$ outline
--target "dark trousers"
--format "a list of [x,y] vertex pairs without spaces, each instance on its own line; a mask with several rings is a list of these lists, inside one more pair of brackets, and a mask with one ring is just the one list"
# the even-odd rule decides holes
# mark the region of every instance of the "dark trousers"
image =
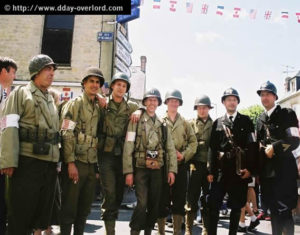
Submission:
[[107,221],[112,220],[116,220],[118,216],[118,210],[122,202],[123,198],[124,189],[125,181],[123,173],[122,162],[122,156],[116,156],[111,153],[103,153],[100,157],[99,163],[100,169],[100,179],[104,198],[102,206],[102,219]]
[[205,198],[208,192],[207,170],[207,163],[198,161],[192,162],[195,166],[196,170],[192,171],[189,170],[190,179],[189,181],[187,199],[188,206],[191,210],[193,212],[197,212],[198,208],[199,210],[198,201],[201,194],[201,205],[203,209],[207,207]]
[[79,180],[76,185],[69,177],[67,165],[63,165],[62,176],[62,194],[61,221],[61,235],[70,235],[71,225],[74,224],[74,234],[83,234],[86,221],[91,209],[91,205],[94,199],[96,178],[95,171],[95,164],[84,163],[79,161],[75,161],[76,166],[78,170]]
[[185,211],[184,206],[186,202],[187,182],[187,173],[186,164],[181,164],[179,165],[178,166],[178,172],[176,176],[175,183],[170,187],[168,183],[164,181],[162,188],[159,208],[160,208],[159,214],[159,218],[163,218],[168,216],[168,215],[171,208],[172,214],[185,216]]
[[6,207],[5,196],[5,175],[0,175],[0,235],[4,235],[5,234],[6,226],[6,221],[7,217],[6,213],[7,213]]
[[19,164],[9,182],[9,201],[10,199],[8,215],[8,235],[26,235],[31,233],[34,228],[46,229],[50,224],[54,198],[56,180],[57,176],[56,163],[40,160],[31,157],[19,156]]
[[237,182],[235,183],[229,180],[224,180],[224,178],[221,182],[217,182],[213,183],[209,192],[208,199],[208,234],[213,235],[217,234],[217,226],[219,218],[219,210],[222,206],[223,198],[227,192],[229,197],[228,200],[228,205],[231,209],[230,218],[229,234],[236,234],[237,232],[240,217],[241,209],[245,206],[247,198],[248,182]]
[[294,234],[294,222],[292,216],[292,209],[296,207],[297,199],[297,186],[291,179],[291,182],[286,182],[286,185],[282,186],[283,185],[278,178],[266,178],[261,180],[262,198],[262,202],[270,208],[271,216],[272,234],[282,234],[283,229],[287,234]]
[[131,218],[130,226],[132,230],[136,230],[136,231],[148,229],[152,229],[158,217],[159,210],[159,206],[161,191],[161,186],[163,178],[162,169],[157,170],[153,170],[145,168],[136,168],[135,171],[134,180],[136,192],[137,201],[137,205],[135,209]]

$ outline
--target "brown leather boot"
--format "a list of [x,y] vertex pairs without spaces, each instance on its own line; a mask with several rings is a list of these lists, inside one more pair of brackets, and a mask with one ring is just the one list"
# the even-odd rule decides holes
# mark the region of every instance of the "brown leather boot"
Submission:
[[158,229],[158,235],[165,235],[165,230],[166,218],[159,218],[157,219]]
[[179,215],[173,215],[173,234],[176,235],[181,235],[181,229],[183,220],[183,216]]

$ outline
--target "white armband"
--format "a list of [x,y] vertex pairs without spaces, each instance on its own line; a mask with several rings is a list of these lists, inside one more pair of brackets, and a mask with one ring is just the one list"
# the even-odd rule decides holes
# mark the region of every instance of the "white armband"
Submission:
[[18,122],[20,118],[20,116],[16,114],[11,114],[4,116],[1,120],[1,122],[0,127],[1,125],[1,130],[2,130],[8,127],[14,127],[19,128],[19,124]]
[[127,132],[126,137],[126,141],[130,141],[131,142],[135,141],[136,132]]
[[299,129],[296,127],[291,127],[286,129],[286,134],[287,132],[288,137],[299,137]]
[[300,143],[297,148],[292,151],[293,154],[296,159],[300,157]]

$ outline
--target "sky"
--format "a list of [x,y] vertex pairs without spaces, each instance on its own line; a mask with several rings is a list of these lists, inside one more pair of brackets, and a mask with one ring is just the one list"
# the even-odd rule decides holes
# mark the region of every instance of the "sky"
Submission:
[[[237,109],[246,108],[255,104],[260,104],[260,100],[256,92],[260,85],[268,80],[275,84],[278,91],[279,99],[284,96],[284,84],[286,65],[294,67],[293,71],[300,70],[300,25],[296,17],[296,12],[300,12],[300,0],[190,0],[194,5],[192,14],[186,12],[186,0],[177,0],[176,11],[171,13],[169,0],[161,0],[161,6],[159,10],[153,9],[153,0],[144,0],[144,4],[140,7],[141,11],[140,18],[129,22],[129,39],[133,48],[132,58],[134,65],[140,65],[140,56],[145,55],[147,59],[146,76],[146,89],[154,87],[159,89],[164,100],[165,95],[168,90],[179,89],[183,96],[183,106],[178,110],[185,118],[191,118],[196,116],[193,106],[196,97],[205,94],[209,96],[215,107],[209,112],[214,119],[224,114],[225,110],[221,102],[221,96],[226,89],[232,87],[238,90],[241,101]],[[240,18],[233,18],[234,7],[241,7]],[[223,16],[216,15],[217,5],[225,6]],[[257,9],[256,19],[249,19],[249,9]],[[281,19],[281,11],[289,11],[289,19]],[[201,13],[202,4],[208,4],[208,11],[206,15]],[[267,10],[272,11],[271,20],[265,20],[264,15]],[[163,104],[158,110],[158,114],[162,115],[167,108]],[[292,71],[289,75],[296,75]]]

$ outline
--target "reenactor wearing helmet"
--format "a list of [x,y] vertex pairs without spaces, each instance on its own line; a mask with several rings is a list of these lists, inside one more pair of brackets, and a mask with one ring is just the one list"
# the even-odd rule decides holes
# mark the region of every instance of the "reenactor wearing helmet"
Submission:
[[145,92],[142,102],[146,109],[137,123],[130,122],[128,126],[124,148],[123,157],[123,172],[126,177],[126,184],[131,187],[135,184],[137,200],[137,205],[131,218],[130,226],[132,235],[140,234],[140,230],[145,230],[146,235],[150,234],[158,217],[160,198],[163,181],[166,179],[170,186],[174,183],[175,177],[174,173],[177,173],[177,162],[176,151],[172,139],[171,133],[164,121],[157,117],[155,112],[157,108],[162,102],[160,93],[157,89],[153,88]]
[[8,235],[14,235],[27,234],[31,233],[34,228],[47,229],[50,222],[52,205],[53,205],[55,185],[57,176],[56,166],[59,159],[59,120],[56,106],[52,97],[47,91],[53,81],[56,65],[50,57],[46,55],[37,55],[32,58],[29,64],[29,70],[31,81],[25,86],[15,88],[8,98],[3,111],[3,117],[1,121],[1,151],[0,164],[2,173],[10,176],[10,186],[9,197],[10,201],[8,221]]
[[300,154],[299,136],[298,121],[295,112],[291,109],[285,108],[281,108],[280,105],[276,105],[275,102],[278,98],[277,93],[277,89],[273,83],[268,81],[262,84],[260,88],[257,92],[261,99],[261,102],[265,109],[258,119],[257,124],[257,139],[260,145],[259,166],[259,176],[262,194],[262,201],[271,211],[271,215],[272,234],[277,235],[284,233],[287,234],[294,234],[294,223],[292,215],[292,209],[297,207],[297,180],[298,172],[295,158],[299,158]]
[[210,109],[212,109],[210,98],[206,95],[202,95],[195,99],[194,110],[198,111],[197,112],[197,117],[191,121],[191,125],[195,133],[197,140],[197,150],[195,154],[189,163],[189,176],[190,176],[188,188],[187,200],[186,211],[187,209],[186,218],[186,234],[192,234],[193,222],[199,209],[198,202],[200,197],[201,203],[201,213],[203,224],[202,234],[207,234],[207,228],[208,224],[207,217],[207,207],[205,198],[208,192],[207,170],[208,152],[210,140],[211,133],[213,122],[209,114]]
[[98,158],[100,170],[100,176],[104,197],[102,208],[102,220],[104,220],[106,232],[107,234],[111,235],[115,234],[115,222],[118,216],[118,209],[122,202],[124,189],[124,178],[122,170],[122,156],[124,141],[125,141],[126,131],[129,121],[134,115],[138,115],[140,111],[137,104],[128,100],[129,97],[124,95],[129,95],[130,83],[128,76],[123,73],[116,73],[113,77],[110,86],[110,95],[106,106],[103,110],[103,114],[99,123],[99,128],[98,132],[99,140],[99,149]]
[[[17,65],[15,61],[13,59],[6,57],[0,57],[0,121],[2,118],[2,111],[7,97],[7,93],[6,90],[10,88],[15,78],[17,69]],[[6,228],[7,212],[7,208],[5,200],[5,175],[1,174],[0,175],[0,234],[5,234]],[[0,149],[1,147],[1,132],[0,134]],[[0,131],[1,129],[1,122],[0,124]],[[0,168],[1,170],[1,166],[0,164]]]
[[250,176],[254,169],[255,159],[258,150],[254,131],[254,126],[250,118],[237,112],[237,106],[241,100],[238,93],[234,88],[228,88],[224,93],[222,97],[222,102],[226,109],[226,114],[222,117],[218,118],[213,124],[211,136],[209,156],[209,172],[208,179],[209,183],[213,183],[209,192],[208,201],[208,235],[217,234],[217,225],[219,217],[219,212],[225,193],[229,194],[228,205],[231,209],[230,216],[229,234],[237,234],[241,210],[246,205],[248,184],[251,180]]
[[178,109],[183,103],[181,91],[177,90],[170,90],[166,94],[164,103],[168,106],[167,112],[163,120],[167,125],[171,134],[176,150],[178,168],[175,182],[171,187],[166,183],[164,182],[161,197],[161,202],[159,218],[157,221],[158,225],[159,234],[165,234],[165,222],[170,208],[173,215],[173,234],[180,235],[183,221],[183,217],[185,214],[185,210],[184,206],[186,201],[187,177],[187,163],[193,156],[196,151],[197,145],[195,134],[190,124],[178,113]]
[[92,202],[93,202],[96,183],[96,174],[95,169],[97,165],[97,147],[98,143],[97,132],[97,126],[100,119],[100,110],[96,96],[100,88],[104,83],[104,78],[101,70],[95,67],[89,67],[86,71],[81,83],[83,92],[80,96],[67,102],[62,108],[61,123],[63,158],[64,164],[62,170],[62,197],[61,220],[61,235],[70,235],[72,226],[74,223],[74,233],[79,235],[84,233],[84,229],[87,217],[89,215]]

